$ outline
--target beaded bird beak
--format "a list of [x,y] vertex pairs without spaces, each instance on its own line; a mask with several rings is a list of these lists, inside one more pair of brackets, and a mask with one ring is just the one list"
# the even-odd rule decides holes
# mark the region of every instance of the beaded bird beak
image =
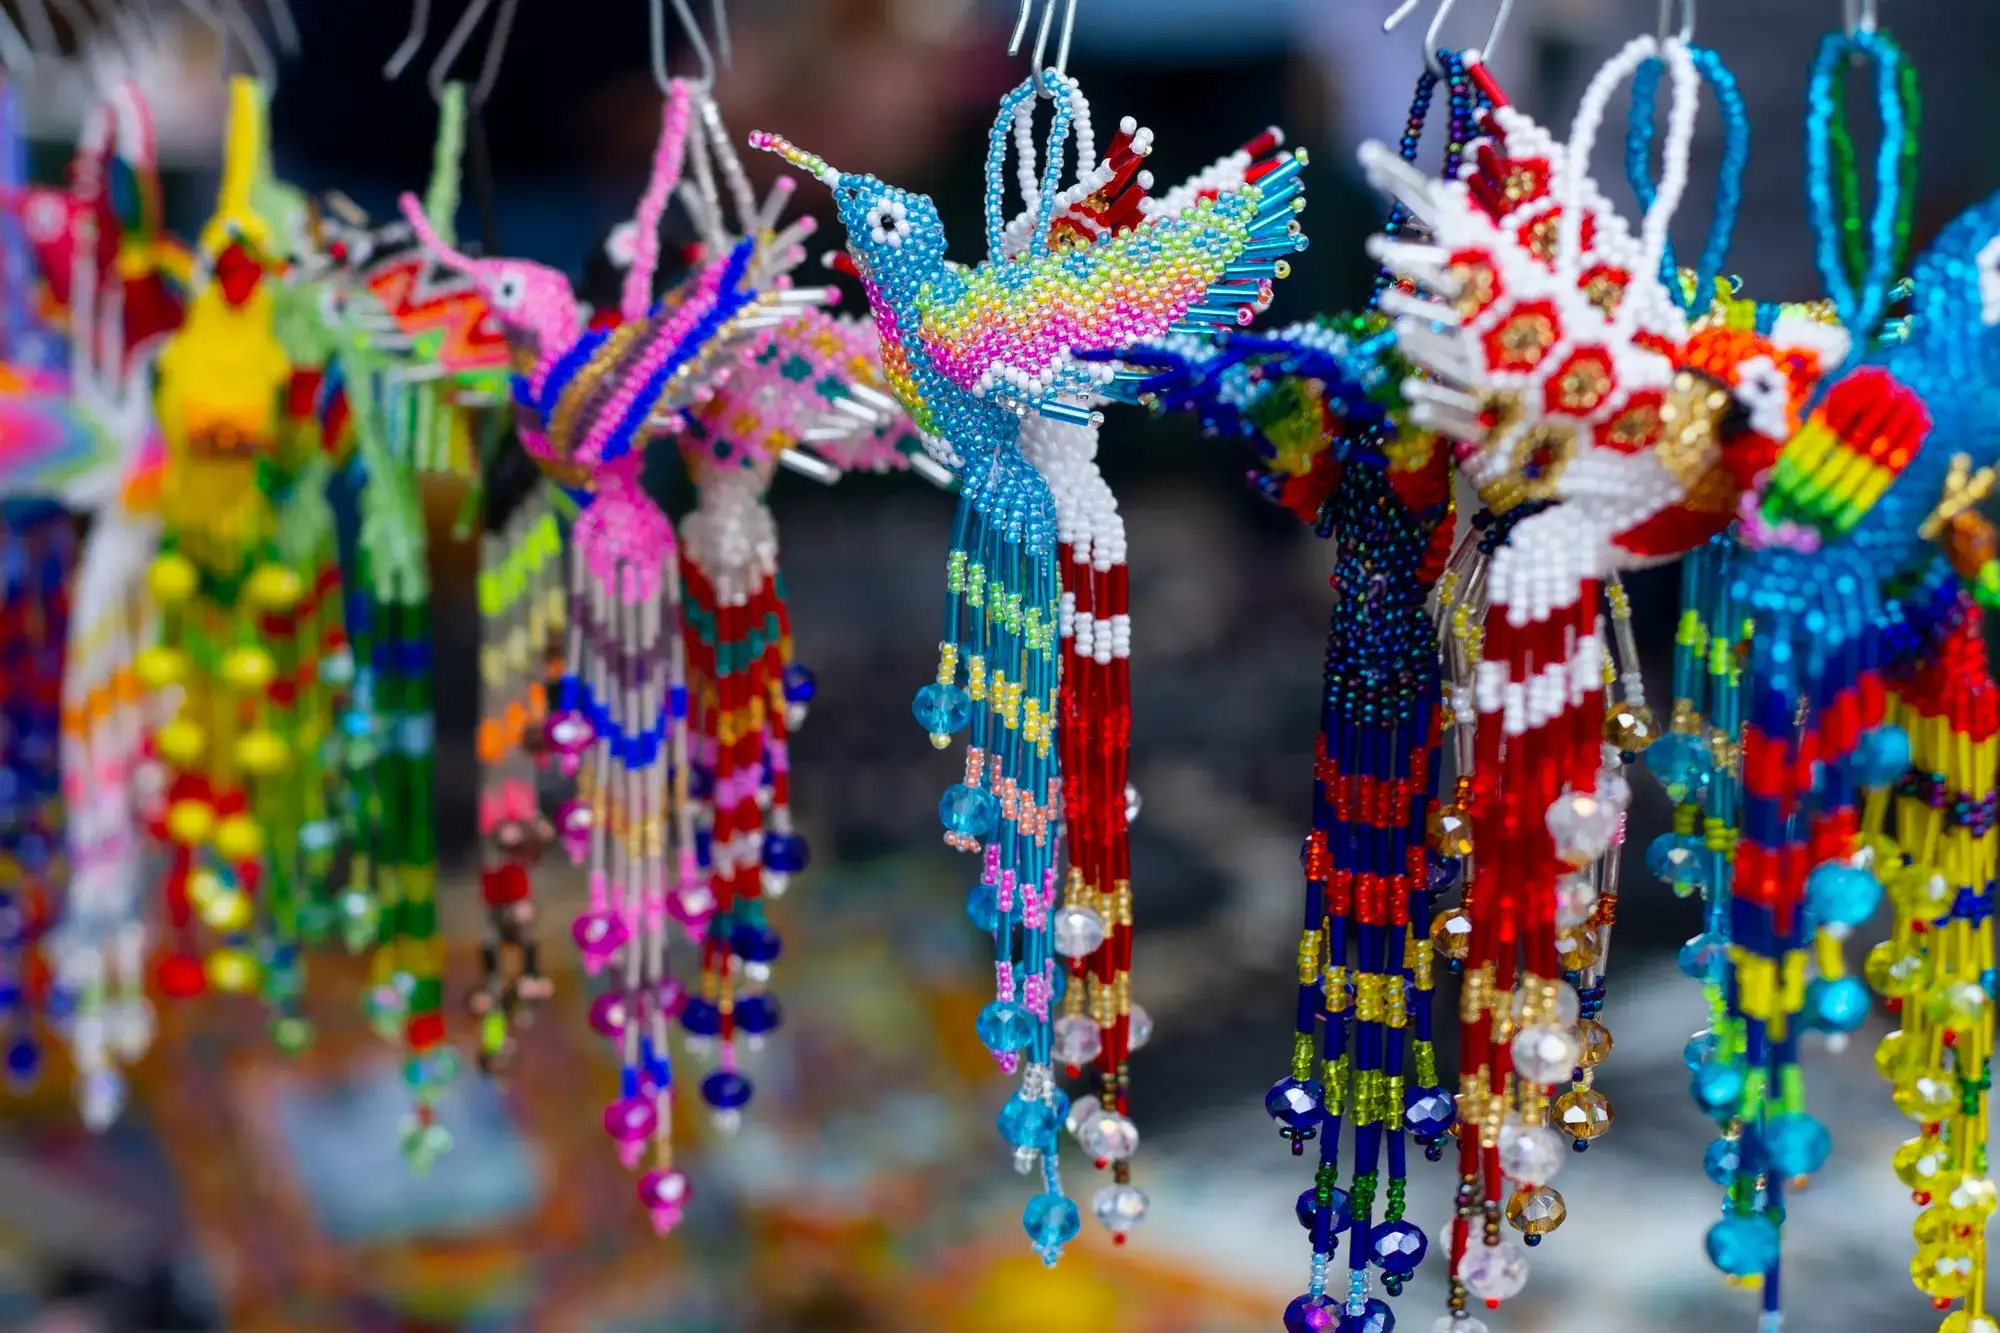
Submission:
[[842,174],[820,157],[802,149],[780,136],[761,131],[752,131],[747,139],[751,148],[773,153],[832,187],[837,186]]

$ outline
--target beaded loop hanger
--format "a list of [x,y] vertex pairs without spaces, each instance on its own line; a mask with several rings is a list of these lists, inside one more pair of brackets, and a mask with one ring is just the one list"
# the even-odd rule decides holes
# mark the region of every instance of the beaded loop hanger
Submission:
[[[1740,203],[1742,181],[1748,155],[1749,121],[1735,76],[1714,50],[1693,46],[1696,0],[1680,0],[1679,42],[1688,48],[1696,69],[1717,100],[1724,123],[1723,157],[1718,169],[1715,209],[1691,284],[1681,280],[1670,242],[1663,254],[1662,280],[1690,319],[1707,311],[1716,298],[1715,285],[1728,251]],[[1642,207],[1649,207],[1658,197],[1650,163],[1658,87],[1666,68],[1656,56],[1643,62],[1634,74],[1626,142],[1626,175]],[[1670,38],[1676,0],[1662,0],[1657,40],[1664,45]]]
[[[1875,26],[1872,4],[1864,6],[1848,28],[1825,36],[1810,68],[1807,144],[1808,193],[1816,239],[1815,258],[1829,294],[1859,354],[1878,330],[1907,256],[1916,195],[1914,184],[1920,105],[1915,72],[1893,39]],[[1848,128],[1844,73],[1850,59],[1873,64],[1881,137],[1875,160],[1876,200],[1864,225],[1854,145]]]

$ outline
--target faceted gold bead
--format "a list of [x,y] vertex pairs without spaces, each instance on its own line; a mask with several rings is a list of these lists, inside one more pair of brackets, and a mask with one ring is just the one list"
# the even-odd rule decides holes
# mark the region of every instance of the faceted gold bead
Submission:
[[1469,955],[1472,927],[1468,914],[1462,908],[1453,908],[1438,914],[1434,919],[1430,934],[1433,945],[1439,953],[1452,960],[1463,961]]
[[224,933],[239,931],[248,926],[253,916],[253,908],[247,895],[237,892],[225,892],[210,899],[203,907],[201,913],[202,921],[212,929]]
[[1955,1085],[1947,1079],[1934,1077],[1927,1073],[1897,1084],[1892,1095],[1898,1111],[1914,1120],[1929,1123],[1945,1119],[1957,1105],[1958,1101]]
[[1429,818],[1428,828],[1431,845],[1440,855],[1450,857],[1464,857],[1473,851],[1470,819],[1456,805],[1446,804],[1434,808]]
[[1916,1072],[1923,1060],[1923,1053],[1919,1045],[1907,1038],[1904,1032],[1899,1029],[1887,1033],[1875,1048],[1874,1062],[1879,1074],[1888,1081],[1898,1081]]
[[1890,940],[1884,940],[1872,947],[1864,961],[1863,973],[1868,985],[1878,993],[1888,997],[1908,998],[1921,987],[1925,968],[1921,955],[1906,951]]
[[246,993],[256,985],[258,969],[255,959],[245,951],[232,948],[218,949],[208,957],[206,968],[209,982],[217,991],[228,994]]
[[1596,1019],[1582,1019],[1577,1026],[1582,1049],[1578,1064],[1583,1068],[1594,1068],[1608,1058],[1613,1048],[1613,1039],[1608,1029]]
[[1921,1292],[1934,1299],[1957,1300],[1965,1296],[1970,1289],[1972,1281],[1972,1261],[1969,1254],[1943,1245],[1921,1246],[1911,1262],[1912,1281]]
[[1614,706],[1607,715],[1603,729],[1604,740],[1624,754],[1634,754],[1644,751],[1659,734],[1657,721],[1651,709],[1644,704],[1621,703]]
[[1913,1237],[1919,1246],[1941,1244],[1950,1238],[1956,1224],[1948,1207],[1940,1204],[1926,1209],[1918,1214],[1912,1226]]
[[1546,1186],[1517,1190],[1508,1200],[1505,1211],[1510,1224],[1526,1235],[1541,1236],[1556,1230],[1566,1218],[1566,1206],[1560,1192]]
[[2000,1193],[1991,1179],[1967,1176],[1959,1181],[1944,1202],[1961,1221],[1982,1226],[1986,1219],[1992,1216],[2000,1199]]
[[1960,1309],[1948,1315],[1939,1327],[1938,1333],[2000,1333],[2000,1322],[1996,1322],[1993,1317],[1984,1313]]
[[1898,1179],[1908,1188],[1919,1191],[1929,1191],[1945,1168],[1948,1156],[1942,1144],[1928,1138],[1916,1138],[1899,1145],[1892,1154],[1892,1167]]
[[1597,933],[1586,926],[1559,931],[1556,938],[1556,948],[1566,971],[1580,971],[1594,965],[1601,958],[1602,950]]
[[1614,1117],[1612,1107],[1606,1095],[1591,1087],[1575,1087],[1555,1100],[1553,1120],[1556,1128],[1573,1139],[1588,1141],[1597,1139],[1610,1129]]

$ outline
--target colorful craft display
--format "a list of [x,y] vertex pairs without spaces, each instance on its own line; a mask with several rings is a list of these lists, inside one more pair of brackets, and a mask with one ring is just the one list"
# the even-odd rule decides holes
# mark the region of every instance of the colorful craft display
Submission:
[[[979,859],[965,914],[992,942],[995,985],[974,1034],[1017,1085],[995,1125],[1033,1190],[1020,1221],[1050,1265],[1082,1228],[1060,1168],[1061,1129],[1109,1174],[1090,1210],[1121,1244],[1144,1219],[1130,1059],[1152,1028],[1134,993],[1131,629],[1126,521],[1096,459],[1105,403],[1184,413],[1255,450],[1254,488],[1336,545],[1289,1064],[1264,1101],[1292,1155],[1318,1158],[1294,1212],[1312,1247],[1305,1290],[1281,1314],[1288,1333],[1391,1333],[1398,1297],[1433,1247],[1450,1252],[1441,1333],[1482,1333],[1569,1212],[1555,1177],[1614,1122],[1597,1074],[1613,1047],[1602,1013],[1636,759],[1674,806],[1644,865],[1701,914],[1679,964],[1703,989],[1710,1025],[1684,1048],[1694,1100],[1717,1124],[1702,1164],[1724,1203],[1698,1243],[1776,1332],[1783,1318],[1782,1223],[1835,1144],[1806,1106],[1807,1033],[1838,1051],[1881,1002],[1900,1022],[1873,1057],[1914,1132],[1888,1163],[1917,1204],[1911,1277],[1949,1333],[2000,1333],[1988,1306],[1985,1231],[2000,1199],[1989,1170],[2000,713],[1983,621],[2000,603],[2000,532],[1978,511],[2000,475],[2000,196],[1951,222],[1908,271],[1919,111],[1914,72],[1871,13],[1825,41],[1810,71],[1807,169],[1824,301],[1756,304],[1724,272],[1749,144],[1745,102],[1724,60],[1663,20],[1598,71],[1562,137],[1510,104],[1479,53],[1438,50],[1439,8],[1401,142],[1359,156],[1395,207],[1365,253],[1380,268],[1366,309],[1250,334],[1301,249],[1306,162],[1272,129],[1175,188],[1154,193],[1151,133],[1129,120],[1098,139],[1049,1],[1030,77],[1001,98],[983,166],[984,260],[954,265],[935,204],[759,132],[748,140],[829,186],[870,316],[834,314],[838,290],[798,284],[812,221],[788,220],[791,179],[758,198],[717,107],[708,41],[677,1],[702,77],[667,77],[664,0],[650,6],[662,123],[644,196],[607,247],[618,290],[593,308],[556,269],[495,256],[478,117],[515,13],[509,0],[474,91],[444,79],[489,3],[470,5],[432,70],[440,122],[429,190],[378,225],[337,192],[316,207],[272,176],[266,133],[272,62],[246,21],[226,20],[261,74],[231,80],[221,198],[191,255],[166,234],[147,103],[104,59],[65,184],[29,182],[14,85],[0,82],[0,1063],[16,1083],[39,1073],[45,1028],[68,1044],[84,1123],[109,1126],[154,1029],[150,994],[257,993],[281,1049],[304,1048],[308,949],[371,951],[370,1015],[403,1052],[405,1158],[419,1171],[451,1145],[437,1095],[457,1071],[442,956],[427,479],[466,484],[480,531],[479,877],[487,938],[463,997],[486,1074],[517,1068],[520,1031],[556,993],[540,945],[536,863],[555,844],[585,868],[587,905],[570,929],[591,987],[573,1000],[616,1053],[621,1087],[601,1117],[659,1234],[681,1222],[692,1187],[673,1133],[685,1059],[716,1126],[732,1130],[755,1095],[746,1055],[779,1029],[777,900],[810,859],[792,807],[792,738],[819,686],[797,658],[769,491],[781,466],[819,480],[906,469],[958,490],[937,671],[912,711],[937,750],[965,737],[962,776],[938,803],[947,845]],[[1682,560],[1670,717],[1649,707],[1623,575]],[[1724,128],[1714,218],[1691,270],[1671,250],[1705,87]],[[1589,172],[1607,105],[1631,77],[1625,169],[1643,214],[1624,219]],[[1449,1247],[1412,1220],[1410,1146],[1457,1160]],[[1866,216],[1845,78],[1868,67],[1882,127]],[[460,164],[469,144],[489,254],[459,248]],[[664,440],[692,491],[677,524],[646,474]],[[1844,943],[1888,902],[1891,930],[1850,976]],[[1456,977],[1458,1071],[1440,1070],[1436,1028]],[[693,241],[664,277],[665,221],[677,199]],[[1439,97],[1448,123],[1437,178],[1417,163]],[[1650,164],[1661,88],[1669,92],[1660,179]],[[544,764],[575,788],[545,812]],[[423,44],[425,6],[392,71]]]

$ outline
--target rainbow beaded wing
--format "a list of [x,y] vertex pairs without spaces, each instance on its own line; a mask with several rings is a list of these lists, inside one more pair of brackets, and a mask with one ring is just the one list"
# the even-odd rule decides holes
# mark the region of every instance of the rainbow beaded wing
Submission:
[[1249,322],[1266,301],[1284,258],[1306,248],[1296,218],[1303,205],[1300,157],[1288,157],[1259,181],[1212,195],[1193,193],[1151,212],[1137,225],[1077,244],[992,262],[962,274],[954,289],[920,298],[919,337],[944,376],[972,393],[1065,419],[1076,415],[1061,398],[1100,395],[1116,374],[1112,366],[1083,360],[1081,352],[1117,349],[1179,333],[1205,335]]

